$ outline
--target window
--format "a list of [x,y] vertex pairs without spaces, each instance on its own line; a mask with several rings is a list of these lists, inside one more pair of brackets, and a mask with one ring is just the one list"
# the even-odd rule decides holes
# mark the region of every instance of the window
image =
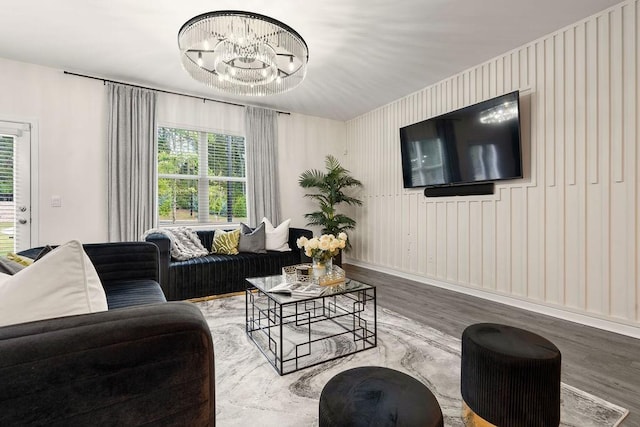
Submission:
[[9,252],[15,252],[14,240],[15,214],[14,187],[14,136],[0,135],[0,255],[5,255]]
[[243,136],[161,127],[158,130],[158,208],[160,225],[177,224],[215,224],[247,222],[245,142]]

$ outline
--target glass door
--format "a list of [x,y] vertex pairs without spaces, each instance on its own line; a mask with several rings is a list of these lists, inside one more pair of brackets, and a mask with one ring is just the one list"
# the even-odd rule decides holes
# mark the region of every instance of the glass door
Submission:
[[24,123],[0,121],[0,257],[10,252],[17,252],[31,247],[31,205],[30,182],[30,155],[31,137],[29,124]]

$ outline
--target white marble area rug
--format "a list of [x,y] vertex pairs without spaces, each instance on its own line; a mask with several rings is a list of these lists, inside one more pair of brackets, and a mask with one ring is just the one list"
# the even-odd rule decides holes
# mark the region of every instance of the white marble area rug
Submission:
[[[357,366],[383,366],[403,371],[424,383],[435,395],[442,409],[445,426],[461,426],[460,363],[461,340],[411,320],[389,310],[378,307],[378,344],[375,348],[280,377],[245,333],[245,304],[244,295],[196,303],[205,316],[210,327],[214,343],[216,387],[216,421],[218,426],[267,426],[282,427],[317,426],[319,396],[324,385],[337,373]],[[563,383],[561,390],[561,427],[598,427],[617,426],[629,411]]]

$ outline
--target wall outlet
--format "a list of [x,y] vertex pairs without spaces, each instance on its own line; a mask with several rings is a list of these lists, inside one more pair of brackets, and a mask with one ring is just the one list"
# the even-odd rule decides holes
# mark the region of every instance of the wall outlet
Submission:
[[61,207],[62,205],[62,200],[61,196],[60,196],[55,195],[51,197],[51,207]]

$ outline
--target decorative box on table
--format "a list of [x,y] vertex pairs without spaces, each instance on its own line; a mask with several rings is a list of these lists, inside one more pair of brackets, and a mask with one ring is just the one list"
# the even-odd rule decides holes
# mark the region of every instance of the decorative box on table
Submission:
[[337,266],[332,266],[331,271],[318,277],[314,277],[312,264],[299,264],[295,265],[282,267],[283,277],[286,282],[292,282],[296,281],[303,282],[314,282],[321,286],[331,286],[338,285],[344,282],[346,275],[344,270]]

